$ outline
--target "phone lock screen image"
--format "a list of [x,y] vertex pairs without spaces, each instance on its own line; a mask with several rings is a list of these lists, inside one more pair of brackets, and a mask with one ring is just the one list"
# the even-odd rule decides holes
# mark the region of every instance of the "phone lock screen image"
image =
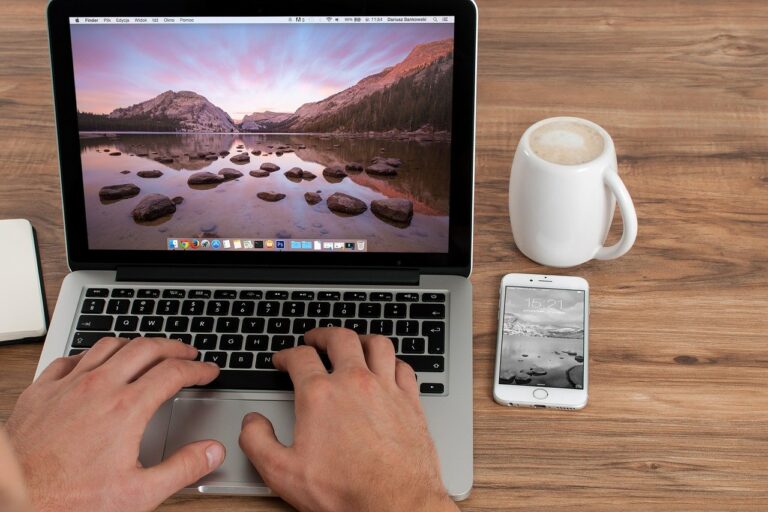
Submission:
[[572,389],[583,389],[584,361],[584,338],[585,296],[583,290],[546,289],[519,287],[506,287],[505,292],[501,355],[500,359],[499,384],[535,386]]

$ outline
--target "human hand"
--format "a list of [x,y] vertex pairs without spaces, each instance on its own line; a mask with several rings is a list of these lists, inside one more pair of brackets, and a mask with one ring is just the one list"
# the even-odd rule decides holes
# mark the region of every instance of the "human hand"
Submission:
[[[369,511],[456,511],[457,507],[448,496],[440,476],[438,459],[419,400],[419,393],[414,373],[409,365],[396,359],[391,340],[381,336],[359,336],[346,328],[314,329],[305,334],[306,345],[275,353],[272,360],[276,367],[289,373],[295,388],[295,425],[293,446],[287,447],[278,442],[270,421],[256,412],[245,416],[239,444],[270,488],[298,510],[318,512]],[[328,374],[315,348],[327,352],[334,371]]]
[[183,387],[209,383],[219,374],[216,364],[193,361],[198,350],[179,342],[162,339],[138,339],[131,341],[105,337],[82,355],[56,359],[20,397],[6,426],[26,477],[30,498],[36,511],[152,511],[169,496],[219,467],[225,456],[223,444],[210,440],[190,443],[156,466],[144,469],[138,461],[139,445],[148,422],[160,406]]

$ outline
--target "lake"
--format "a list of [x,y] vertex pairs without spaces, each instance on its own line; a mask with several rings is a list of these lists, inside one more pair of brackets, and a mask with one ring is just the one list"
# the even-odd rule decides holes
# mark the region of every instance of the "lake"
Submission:
[[502,350],[499,375],[501,383],[508,384],[583,389],[583,338],[571,338],[540,336],[514,335],[504,334],[502,340]]

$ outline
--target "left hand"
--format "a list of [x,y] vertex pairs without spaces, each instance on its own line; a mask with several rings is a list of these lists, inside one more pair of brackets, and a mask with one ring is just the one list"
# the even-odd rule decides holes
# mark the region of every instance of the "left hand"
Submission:
[[156,466],[144,469],[138,461],[140,441],[148,422],[161,405],[184,387],[205,384],[213,380],[220,372],[216,364],[193,361],[198,350],[179,342],[162,339],[138,339],[131,341],[106,337],[84,354],[55,360],[20,397],[6,426],[26,477],[30,500],[35,510],[136,512],[153,510],[171,495],[219,467],[225,458],[224,445],[212,440],[200,441],[185,446]]

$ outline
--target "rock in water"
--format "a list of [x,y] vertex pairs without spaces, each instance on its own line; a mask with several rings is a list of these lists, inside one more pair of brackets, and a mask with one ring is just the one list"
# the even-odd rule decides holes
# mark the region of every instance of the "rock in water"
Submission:
[[181,196],[177,196],[173,198],[172,197],[172,201],[175,205],[179,205],[183,203],[184,202],[184,198]]
[[230,181],[242,177],[243,173],[237,170],[229,168],[224,168],[219,171],[218,174],[223,177],[225,181]]
[[260,169],[271,173],[280,170],[280,167],[273,163],[267,162],[262,164],[261,163]]
[[270,176],[270,173],[268,171],[258,170],[251,170],[249,173],[251,176],[259,178],[266,177]]
[[242,164],[249,163],[250,161],[250,156],[246,153],[242,153],[234,156],[230,158],[230,161],[237,164]]
[[228,156],[230,153],[231,152],[225,150],[218,153],[222,157]]
[[137,172],[137,176],[144,178],[158,178],[162,176],[163,174],[161,171],[157,170],[150,170],[146,171],[141,171]]
[[165,156],[159,156],[161,157],[156,157],[155,160],[156,161],[160,163],[172,163],[174,162],[173,158]]
[[130,174],[131,171],[127,170],[122,170],[124,171],[120,171],[120,174]]
[[286,177],[296,179],[302,179],[303,171],[302,169],[298,167],[294,167],[284,173]]
[[99,196],[102,200],[116,200],[134,197],[140,193],[140,189],[138,186],[131,184],[118,184],[120,185],[106,186],[100,189]]
[[302,174],[302,179],[310,181],[315,179],[316,177],[317,176],[313,173],[309,171],[303,171]]
[[367,173],[373,175],[390,176],[394,176],[398,173],[396,169],[387,165],[383,163],[377,163],[369,166],[365,169]]
[[216,184],[220,183],[226,179],[224,177],[207,171],[202,171],[193,174],[189,177],[188,182],[189,185],[195,185]]
[[393,167],[400,167],[403,163],[401,159],[397,158],[392,158],[376,157],[373,159],[373,163],[381,163],[388,166]]
[[323,171],[323,175],[330,178],[343,179],[349,175],[340,167],[336,166],[337,167],[326,167]]
[[398,198],[390,199],[374,200],[371,204],[371,210],[376,214],[393,221],[403,223],[410,223],[413,216],[413,204],[410,200]]
[[108,153],[111,155],[109,156],[121,156],[122,153],[120,152],[115,151],[115,152]]
[[256,156],[260,156],[261,155],[261,151],[259,150],[256,150],[252,151],[252,154]]
[[207,161],[213,161],[218,160],[219,157],[217,155],[213,154],[214,155],[207,155],[203,158]]
[[137,221],[151,221],[172,213],[176,212],[176,207],[172,201],[168,197],[161,194],[150,194],[143,199],[132,211],[133,218]]
[[368,208],[365,203],[361,200],[352,196],[339,192],[337,192],[330,196],[327,201],[328,208],[333,211],[343,213],[354,215],[359,215],[366,211]]
[[307,203],[311,205],[314,205],[322,201],[322,197],[317,193],[312,192],[309,192],[305,193],[304,197]]
[[364,170],[364,169],[363,165],[359,163],[354,162],[346,165],[345,168],[348,171],[359,172]]
[[256,196],[263,200],[270,202],[276,202],[282,200],[287,196],[284,194],[270,191],[268,192],[259,192]]

